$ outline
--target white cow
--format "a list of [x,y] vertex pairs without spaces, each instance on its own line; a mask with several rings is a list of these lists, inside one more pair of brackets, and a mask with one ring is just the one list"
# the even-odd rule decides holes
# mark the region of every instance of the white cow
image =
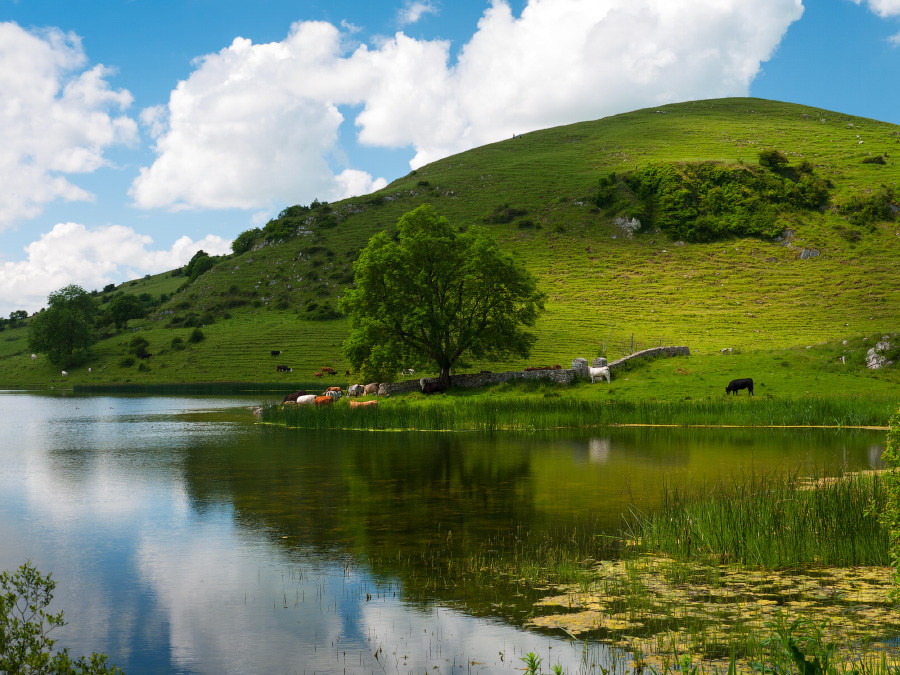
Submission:
[[61,371],[62,376],[66,376],[68,375],[67,371],[63,370],[64,371]]
[[359,384],[353,384],[348,387],[348,396],[362,396],[364,393],[364,389],[363,385]]
[[341,391],[327,391],[323,394],[330,397],[335,401],[340,399],[342,395]]
[[594,368],[594,367],[589,368],[589,373],[591,378],[591,382],[594,383],[599,379],[605,378],[608,383],[611,381],[611,374],[608,366]]
[[299,396],[296,400],[296,404],[301,405],[314,405],[316,397],[316,395],[307,395]]
[[37,355],[36,354],[32,354],[31,357],[32,360],[36,360],[37,359]]

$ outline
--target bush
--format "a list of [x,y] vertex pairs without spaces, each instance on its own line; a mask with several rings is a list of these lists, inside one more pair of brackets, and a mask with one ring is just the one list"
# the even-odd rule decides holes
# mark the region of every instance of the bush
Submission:
[[176,351],[180,351],[185,349],[184,340],[180,337],[173,337],[170,344],[172,350]]
[[135,356],[140,357],[144,356],[147,352],[147,348],[149,345],[149,341],[145,338],[141,336],[135,336],[130,340],[128,351]]
[[760,166],[771,170],[775,170],[788,164],[789,160],[785,154],[773,148],[774,149],[763,150],[758,153],[758,162]]
[[194,328],[189,337],[188,341],[193,344],[197,344],[205,339],[205,335],[200,328]]
[[128,356],[119,361],[119,366],[125,368],[129,368],[135,364],[135,360],[132,356]]
[[56,675],[113,675],[124,672],[112,665],[107,665],[107,655],[94,653],[89,657],[71,658],[68,648],[61,649],[53,647],[57,641],[47,637],[52,630],[65,625],[62,612],[54,615],[44,611],[53,598],[53,591],[56,585],[49,573],[45,578],[30,562],[26,562],[13,575],[5,571],[0,574],[0,673],[52,673]]

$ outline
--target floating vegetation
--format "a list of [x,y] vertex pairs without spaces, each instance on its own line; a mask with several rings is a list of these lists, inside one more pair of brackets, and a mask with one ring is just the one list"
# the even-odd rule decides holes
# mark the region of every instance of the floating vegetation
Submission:
[[581,584],[558,587],[558,592],[536,602],[536,615],[527,622],[530,627],[562,631],[579,639],[599,639],[633,654],[635,662],[663,673],[681,655],[702,662],[707,672],[727,671],[732,653],[741,670],[755,670],[754,665],[777,661],[777,645],[768,640],[784,622],[812,623],[821,631],[822,644],[834,642],[836,659],[846,664],[864,654],[886,652],[896,661],[900,631],[900,613],[890,606],[891,571],[888,567],[828,568],[805,573],[760,571],[732,566],[683,563],[667,556],[643,556],[637,559],[599,562],[593,567],[596,580],[588,589]]

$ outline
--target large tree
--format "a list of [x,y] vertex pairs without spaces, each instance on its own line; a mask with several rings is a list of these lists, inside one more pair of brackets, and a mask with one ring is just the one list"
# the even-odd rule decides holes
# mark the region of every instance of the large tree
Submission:
[[450,385],[450,369],[464,358],[495,359],[510,355],[527,357],[536,338],[523,328],[533,326],[544,305],[545,294],[538,290],[536,278],[510,255],[500,250],[486,231],[473,226],[461,232],[427,204],[400,217],[396,232],[375,234],[354,264],[355,286],[344,293],[339,307],[350,319],[350,335],[344,343],[344,353],[355,369],[366,367],[397,372],[400,366],[437,367],[442,384]]
[[28,346],[31,351],[47,354],[51,362],[57,365],[65,366],[70,364],[76,351],[86,349],[93,343],[92,325],[97,309],[93,299],[82,287],[75,285],[70,285],[49,295],[47,308],[33,317],[28,338]]

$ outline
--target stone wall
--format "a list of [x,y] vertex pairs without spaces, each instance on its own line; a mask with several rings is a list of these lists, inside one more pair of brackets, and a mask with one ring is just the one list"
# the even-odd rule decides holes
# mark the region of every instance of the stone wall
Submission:
[[[588,360],[576,357],[573,361],[573,368],[552,370],[516,371],[493,373],[468,374],[451,376],[452,387],[477,388],[513,381],[544,380],[563,385],[571,384],[581,379],[589,379]],[[629,361],[667,356],[690,355],[690,349],[685,346],[659,347],[640,351],[607,364],[611,372],[621,368]],[[403,394],[420,391],[421,387],[419,379],[397,383],[380,385],[378,394],[382,396]],[[437,381],[437,378],[423,378],[430,382]]]

